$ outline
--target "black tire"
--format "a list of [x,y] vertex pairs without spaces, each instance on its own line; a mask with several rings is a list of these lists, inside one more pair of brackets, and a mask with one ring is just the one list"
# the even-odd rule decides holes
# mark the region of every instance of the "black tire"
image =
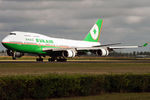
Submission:
[[42,62],[43,62],[43,58],[40,58],[39,61]]
[[63,59],[63,62],[67,62],[67,59]]
[[37,63],[39,60],[39,58],[36,58]]
[[57,59],[57,62],[67,62],[67,59]]
[[16,57],[12,57],[13,60],[16,60]]
[[54,62],[56,60],[53,58],[49,58],[48,61],[50,62]]
[[36,61],[39,62],[43,62],[43,58],[37,58]]

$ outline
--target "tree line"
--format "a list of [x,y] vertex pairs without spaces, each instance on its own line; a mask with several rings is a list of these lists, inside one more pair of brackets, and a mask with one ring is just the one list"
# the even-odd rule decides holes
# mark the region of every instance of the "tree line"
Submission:
[[138,57],[136,56],[143,57],[141,56],[146,57],[150,57],[150,52],[146,51],[135,51],[127,53],[128,52],[124,53],[126,52],[118,52],[114,51],[112,52],[111,52],[109,56],[114,56],[119,57],[117,56],[126,57]]

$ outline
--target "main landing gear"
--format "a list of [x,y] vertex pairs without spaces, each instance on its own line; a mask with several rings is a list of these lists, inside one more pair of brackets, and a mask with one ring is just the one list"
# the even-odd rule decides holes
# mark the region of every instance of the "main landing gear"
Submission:
[[61,62],[66,62],[68,60],[63,57],[52,57],[47,60],[50,62],[56,62],[54,61]]
[[37,62],[43,62],[43,59],[40,55],[39,58],[36,59]]
[[[47,60],[50,62],[56,62],[54,61],[59,62],[66,62],[68,60],[66,58],[62,57],[52,57]],[[40,55],[39,58],[36,59],[37,62],[43,62],[43,59]]]

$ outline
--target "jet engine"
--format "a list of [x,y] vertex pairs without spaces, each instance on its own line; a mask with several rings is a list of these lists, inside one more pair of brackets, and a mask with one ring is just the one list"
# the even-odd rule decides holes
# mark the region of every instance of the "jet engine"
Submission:
[[8,56],[12,56],[13,54],[14,53],[10,50],[6,50]]
[[67,50],[62,52],[63,57],[75,57],[76,56],[76,52],[73,50]]
[[19,58],[21,57],[25,54],[20,52],[15,52],[11,50],[7,50],[7,55],[10,56],[14,57],[15,59],[16,57]]
[[102,49],[104,48],[100,49],[96,51],[96,55],[101,56],[108,56],[109,55],[109,51],[106,49]]
[[24,54],[24,53],[19,52],[15,52],[15,57],[19,58],[25,55]]

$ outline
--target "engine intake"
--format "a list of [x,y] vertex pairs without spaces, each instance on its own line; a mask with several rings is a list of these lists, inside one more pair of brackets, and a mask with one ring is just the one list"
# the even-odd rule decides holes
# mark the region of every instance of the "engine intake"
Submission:
[[63,57],[75,57],[76,56],[76,52],[73,50],[67,50],[62,52]]
[[24,54],[24,53],[19,52],[15,52],[11,50],[7,50],[7,55],[9,56],[13,56],[19,58],[25,55]]
[[106,49],[99,49],[101,50],[97,50],[96,53],[98,56],[108,56],[109,55],[109,51]]
[[14,53],[10,50],[8,50],[6,51],[8,56],[12,56],[13,54]]

